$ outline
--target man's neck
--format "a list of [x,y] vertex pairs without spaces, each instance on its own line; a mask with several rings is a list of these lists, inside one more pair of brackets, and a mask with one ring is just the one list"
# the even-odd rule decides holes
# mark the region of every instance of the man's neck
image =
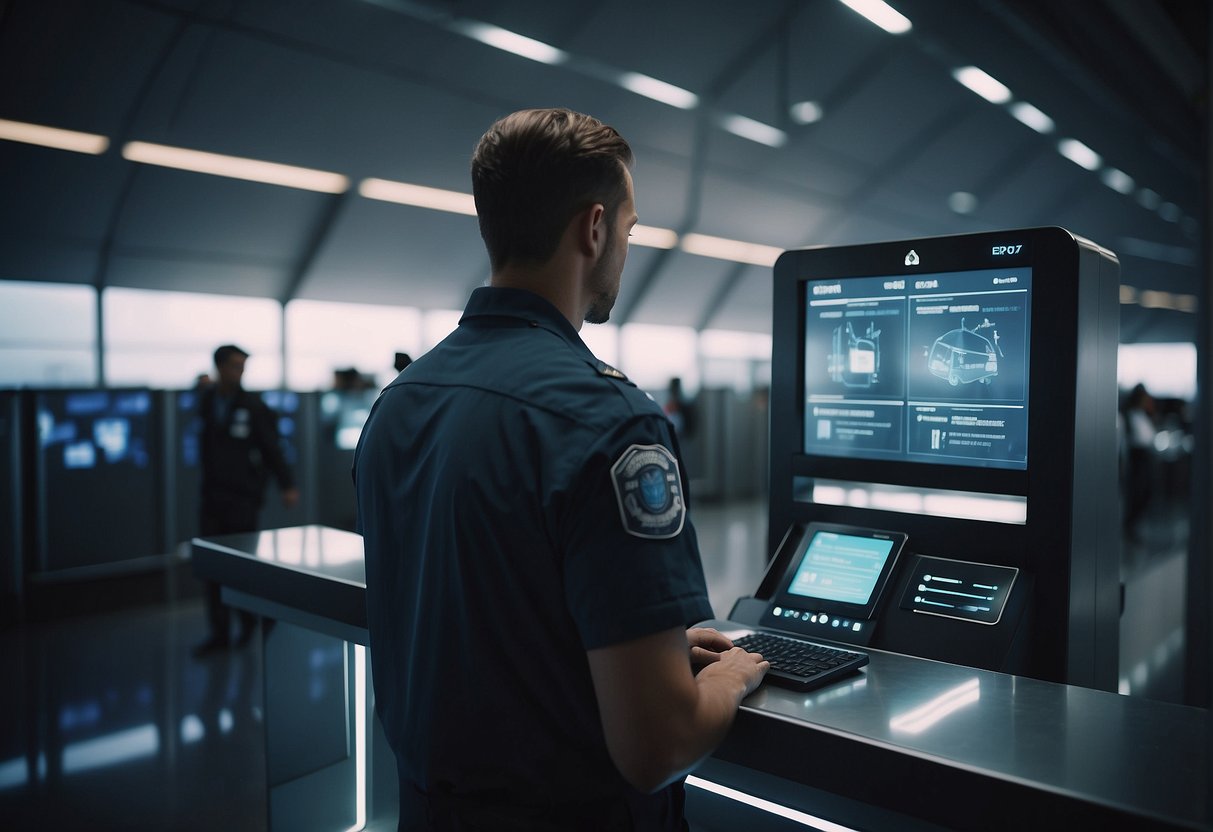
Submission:
[[547,300],[579,331],[584,320],[584,311],[579,308],[580,300],[575,283],[566,272],[548,263],[540,266],[528,267],[516,267],[508,266],[493,273],[490,282],[491,286],[499,288],[511,288],[529,291]]
[[216,391],[218,395],[224,398],[231,398],[241,390],[240,385],[229,385],[221,382],[217,384]]

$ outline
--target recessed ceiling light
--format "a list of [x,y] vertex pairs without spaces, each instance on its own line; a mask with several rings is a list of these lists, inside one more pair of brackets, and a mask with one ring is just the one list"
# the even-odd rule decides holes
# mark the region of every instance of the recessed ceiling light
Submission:
[[648,226],[637,224],[631,230],[630,244],[663,249],[672,249],[678,245],[679,238],[676,232],[670,229]]
[[882,0],[839,0],[846,6],[889,33],[894,34],[902,34],[911,30],[912,26],[911,21]]
[[948,198],[948,205],[951,210],[958,214],[965,215],[971,214],[976,210],[978,203],[977,197],[971,193],[958,191],[951,194]]
[[109,145],[109,139],[105,136],[74,131],[30,123],[0,119],[0,139],[95,155],[104,153]]
[[823,115],[822,107],[816,102],[812,101],[803,101],[792,105],[789,109],[789,113],[792,120],[801,125],[806,125],[819,121]]
[[491,24],[471,20],[456,22],[453,27],[476,40],[499,49],[546,64],[553,65],[564,63],[568,58],[567,53],[541,41],[527,37]]
[[308,190],[330,193],[342,193],[350,187],[348,178],[339,174],[265,161],[137,141],[132,141],[123,146],[122,155],[129,161]]
[[359,186],[359,194],[367,198],[473,216],[477,214],[472,194],[375,178],[369,178],[362,181]]
[[1156,210],[1159,206],[1161,202],[1161,198],[1158,193],[1148,188],[1142,188],[1137,195],[1138,202],[1144,207],[1150,210]]
[[1046,134],[1052,132],[1055,126],[1053,119],[1031,104],[1020,100],[1011,105],[1010,110],[1011,114],[1022,123],[1030,127],[1039,133]]
[[784,131],[770,125],[736,114],[726,114],[720,118],[720,124],[726,130],[740,137],[772,147],[781,147],[787,142],[787,135]]
[[1064,139],[1058,143],[1058,150],[1062,155],[1084,168],[1091,171],[1097,170],[1102,165],[1102,157],[1084,144],[1074,139]]
[[1005,103],[1012,98],[1011,90],[984,71],[974,66],[968,66],[953,70],[953,77],[964,86],[992,103],[999,104]]
[[619,78],[619,84],[625,88],[635,93],[666,104],[683,109],[693,109],[699,104],[699,96],[685,89],[649,76],[634,72],[625,72]]
[[1123,194],[1130,194],[1133,192],[1135,185],[1133,178],[1117,168],[1107,168],[1101,174],[1101,180],[1109,187]]
[[687,253],[703,256],[762,266],[772,266],[783,250],[776,247],[693,233],[682,236],[680,248]]

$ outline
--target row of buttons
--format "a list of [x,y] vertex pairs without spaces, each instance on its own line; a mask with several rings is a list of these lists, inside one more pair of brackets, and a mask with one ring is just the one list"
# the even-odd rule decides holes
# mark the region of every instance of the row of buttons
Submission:
[[818,613],[775,606],[771,612],[777,617],[790,618],[807,621],[811,623],[826,625],[836,628],[850,629],[854,632],[860,632],[862,628],[862,623],[843,618],[833,617],[826,613]]

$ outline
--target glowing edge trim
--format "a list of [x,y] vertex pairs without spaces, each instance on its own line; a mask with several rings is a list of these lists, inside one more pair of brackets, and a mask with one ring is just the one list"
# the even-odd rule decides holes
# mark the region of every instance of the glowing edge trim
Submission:
[[354,644],[354,680],[355,684],[354,703],[355,740],[354,747],[356,774],[355,813],[355,824],[344,832],[359,832],[367,826],[367,798],[366,755],[367,751],[366,734],[366,646]]
[[750,806],[824,832],[856,832],[851,828],[764,799],[755,797],[744,792],[724,786],[693,775],[687,775],[686,784]]

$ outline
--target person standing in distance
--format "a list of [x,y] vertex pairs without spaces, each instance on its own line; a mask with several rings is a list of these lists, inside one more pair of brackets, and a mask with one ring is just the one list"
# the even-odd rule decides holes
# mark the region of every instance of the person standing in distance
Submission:
[[473,291],[457,329],[383,390],[362,433],[354,464],[360,530],[364,536],[369,630],[376,704],[398,763],[402,830],[684,830],[683,778],[722,741],[743,698],[756,688],[770,665],[715,631],[687,626],[712,617],[675,436],[662,410],[620,372],[595,358],[578,335],[582,322],[605,323],[615,302],[636,216],[629,145],[612,127],[566,108],[518,111],[497,121],[480,139],[472,158],[472,181],[479,222],[491,264],[491,285]]
[[[258,396],[243,389],[242,378],[249,353],[234,345],[224,345],[215,350],[216,381],[206,386],[199,395],[201,482],[200,497],[200,535],[204,537],[256,531],[268,474],[272,472],[278,483],[284,507],[293,508],[299,501],[299,492],[280,446],[276,415]],[[230,609],[222,603],[218,583],[205,582],[209,633],[208,638],[193,649],[198,656],[228,648],[230,638]],[[246,644],[252,634],[256,616],[240,610],[239,645]]]

